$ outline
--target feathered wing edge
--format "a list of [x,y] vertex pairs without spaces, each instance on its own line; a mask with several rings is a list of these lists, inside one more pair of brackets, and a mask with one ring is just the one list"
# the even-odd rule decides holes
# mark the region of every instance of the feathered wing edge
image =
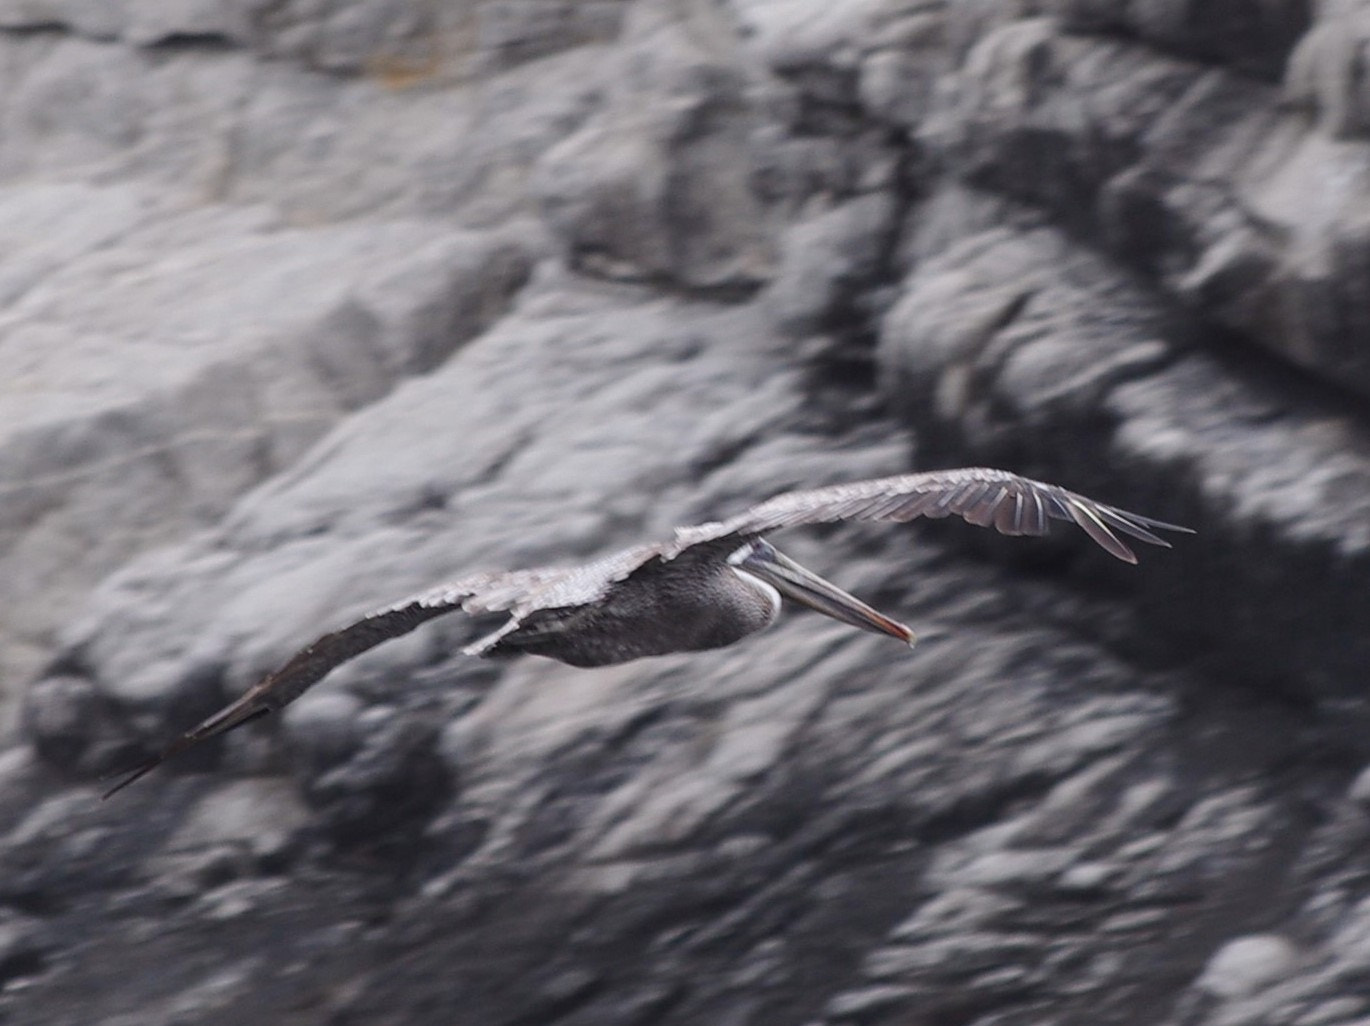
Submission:
[[[497,587],[507,578],[516,578],[520,575],[483,574],[421,594],[366,616],[341,629],[322,636],[296,654],[278,670],[268,674],[242,696],[131,769],[119,773],[121,780],[102,795],[105,800],[156,768],[161,763],[195,745],[288,705],[339,665],[388,640],[408,633],[429,620],[463,608],[475,613],[506,609],[504,593]],[[520,594],[515,581],[506,586],[510,603]]]
[[991,527],[1008,536],[1047,535],[1052,519],[1074,523],[1107,552],[1125,562],[1136,563],[1138,558],[1122,537],[1170,548],[1155,530],[1194,533],[1189,529],[1119,509],[1056,486],[999,470],[981,467],[903,475],[780,495],[724,521],[678,530],[674,552],[728,535],[752,536],[797,526],[853,520],[905,522],[921,517],[938,518],[955,515],[977,526]]
[[474,614],[509,612],[512,618],[498,632],[467,647],[466,653],[478,655],[496,639],[517,628],[522,617],[537,609],[584,604],[602,596],[608,587],[663,551],[660,545],[626,549],[581,567],[532,569],[503,572],[481,572],[412,597],[368,615],[336,631],[320,637],[249,689],[245,694],[132,768],[110,775],[121,779],[101,796],[105,800],[147,774],[163,762],[193,746],[288,705],[341,664],[386,641],[407,634],[429,620],[459,610]]

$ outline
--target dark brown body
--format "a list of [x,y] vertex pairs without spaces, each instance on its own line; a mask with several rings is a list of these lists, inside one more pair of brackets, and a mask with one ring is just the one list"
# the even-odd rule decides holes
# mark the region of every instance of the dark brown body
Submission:
[[547,656],[577,667],[594,667],[682,651],[699,651],[727,646],[769,625],[778,613],[780,597],[772,588],[738,570],[715,553],[691,551],[654,569],[653,574],[631,577],[619,584],[605,602],[596,605],[534,611],[520,625],[480,654],[494,657],[527,654]]

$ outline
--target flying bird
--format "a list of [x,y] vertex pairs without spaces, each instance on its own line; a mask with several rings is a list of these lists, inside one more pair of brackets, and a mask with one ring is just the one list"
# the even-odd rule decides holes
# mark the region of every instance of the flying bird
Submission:
[[1191,533],[1188,529],[1124,511],[1061,488],[996,469],[967,468],[901,475],[779,495],[726,520],[678,528],[670,541],[627,548],[582,566],[476,573],[379,610],[315,640],[237,699],[134,768],[103,796],[107,798],[187,748],[286,706],[339,665],[434,618],[459,610],[474,615],[508,613],[505,623],[463,649],[465,654],[487,657],[527,654],[546,656],[579,667],[612,665],[641,657],[725,647],[771,624],[786,597],[849,625],[914,644],[914,632],[781,554],[763,537],[779,529],[845,521],[907,521],[953,515],[1011,536],[1045,536],[1052,520],[1073,522],[1108,553],[1131,564],[1138,560],[1122,537],[1169,548],[1155,530]]

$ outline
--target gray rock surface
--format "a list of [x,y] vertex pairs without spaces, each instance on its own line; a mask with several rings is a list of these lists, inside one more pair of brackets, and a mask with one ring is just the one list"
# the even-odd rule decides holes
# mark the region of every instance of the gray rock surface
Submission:
[[[1369,206],[1364,3],[858,0],[485,0],[479,3],[0,0],[0,726],[0,1021],[42,1026],[518,1024],[1358,1026],[1370,1013],[1370,708],[1364,694],[1370,566],[1370,293],[1365,260]],[[919,629],[913,652],[800,612],[735,648],[584,672],[538,659],[492,665],[458,656],[473,626],[443,619],[346,665],[279,719],[233,733],[101,805],[97,779],[209,712],[321,631],[452,574],[589,557],[797,486],[972,462],[1011,467],[1201,531],[1127,568],[1066,533],[1035,543],[941,523],[795,533],[783,548]]]

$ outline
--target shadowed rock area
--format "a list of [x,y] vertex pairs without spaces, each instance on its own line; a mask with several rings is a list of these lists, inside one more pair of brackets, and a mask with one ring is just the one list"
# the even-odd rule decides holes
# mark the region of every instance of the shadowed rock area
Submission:
[[[481,0],[469,3],[0,0],[0,1022],[34,1026],[430,1026],[1364,1026],[1370,1011],[1370,488],[1370,7],[1356,0],[844,0]],[[583,671],[538,658],[492,664],[458,654],[475,629],[457,613],[346,664],[287,711],[180,758],[105,804],[98,782],[214,710],[326,629],[467,571],[580,561],[795,489],[928,467],[1005,466],[1200,532],[1126,567],[1065,528],[1046,540],[1007,539],[955,522],[827,528],[778,537],[785,552],[919,630],[913,651],[803,611],[728,649]]]

